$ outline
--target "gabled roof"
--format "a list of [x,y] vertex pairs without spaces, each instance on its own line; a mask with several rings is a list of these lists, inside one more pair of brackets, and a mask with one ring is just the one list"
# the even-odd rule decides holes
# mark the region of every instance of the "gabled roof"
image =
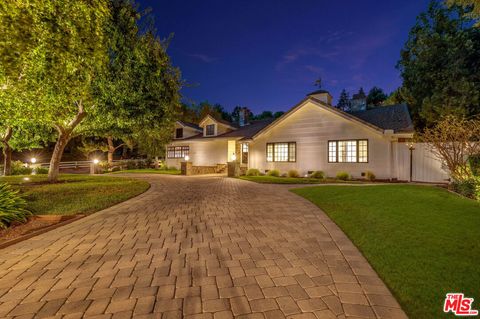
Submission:
[[350,114],[365,121],[383,129],[393,130],[396,133],[405,132],[414,132],[414,129],[407,105],[405,104],[396,104],[398,105],[382,106],[369,110],[362,111],[352,112]]
[[268,120],[253,121],[246,125],[238,128],[237,130],[230,131],[219,135],[213,136],[203,136],[203,134],[199,134],[183,139],[186,140],[203,140],[221,138],[247,139],[251,139],[255,134],[273,121],[275,119],[266,119]]
[[310,96],[308,96],[276,120],[257,132],[252,138],[254,138],[268,130],[288,117],[297,110],[301,108],[308,101],[312,102],[320,107],[338,115],[344,118],[364,125],[376,131],[381,134],[383,134],[384,130],[392,130],[396,133],[413,133],[413,127],[408,110],[407,106],[394,105],[391,110],[389,106],[381,107],[386,109],[386,110],[365,114],[357,114],[373,111],[371,110],[353,113],[348,113],[326,104],[320,100]]
[[200,126],[203,122],[209,118],[214,121],[216,122],[224,125],[235,130],[236,128],[237,130],[237,126],[236,126],[232,123],[229,122],[222,119],[218,119],[209,114],[207,114],[199,123]]
[[179,121],[176,122],[185,127],[189,127],[199,131],[202,131],[202,128],[197,125],[193,123],[188,122],[179,120]]

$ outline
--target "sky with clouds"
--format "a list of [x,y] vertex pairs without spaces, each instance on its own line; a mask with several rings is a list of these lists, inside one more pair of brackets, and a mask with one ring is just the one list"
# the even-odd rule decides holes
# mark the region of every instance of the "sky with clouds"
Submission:
[[201,0],[138,0],[142,8],[150,7],[155,18],[159,35],[163,37],[173,34],[168,50],[174,64],[181,69],[183,78],[187,84],[182,90],[182,94],[187,102],[207,101],[221,104],[230,111],[236,105],[247,106],[255,112],[265,110],[286,111],[316,88],[312,85],[319,76],[323,81],[323,88],[329,90],[336,100],[343,87],[353,94],[361,87],[368,91],[375,84],[389,93],[401,84],[399,73],[395,66],[399,58],[400,50],[408,37],[408,32],[415,22],[416,16],[427,8],[429,0],[339,0],[335,1],[319,0]]

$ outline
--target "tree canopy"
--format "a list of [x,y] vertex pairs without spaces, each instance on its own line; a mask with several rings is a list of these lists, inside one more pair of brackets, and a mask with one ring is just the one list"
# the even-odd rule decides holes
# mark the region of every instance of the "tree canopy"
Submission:
[[376,86],[374,86],[369,92],[367,96],[367,108],[374,108],[379,106],[383,104],[383,103],[387,98],[387,96],[382,89]]
[[415,26],[411,29],[409,38],[401,52],[401,58],[398,64],[403,80],[402,92],[408,103],[416,127],[421,130],[426,127],[434,125],[437,120],[449,114],[460,116],[472,116],[480,113],[480,29],[472,27],[472,21],[465,17],[464,10],[458,7],[446,7],[433,0],[426,12],[419,15]]

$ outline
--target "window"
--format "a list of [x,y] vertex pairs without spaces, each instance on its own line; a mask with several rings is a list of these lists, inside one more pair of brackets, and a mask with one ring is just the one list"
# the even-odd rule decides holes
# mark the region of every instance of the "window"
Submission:
[[368,140],[345,140],[341,141],[328,141],[328,162],[333,163],[337,162],[342,163],[344,162],[349,163],[368,163]]
[[282,142],[280,143],[267,143],[266,152],[266,158],[267,162],[296,162],[296,142]]
[[175,138],[183,138],[183,128],[177,128],[176,131]]
[[169,146],[167,149],[167,158],[183,158],[188,155],[189,155],[189,146]]
[[242,143],[241,146],[241,152],[242,156],[241,161],[242,163],[247,164],[248,162],[248,157],[249,147],[248,143]]
[[206,126],[206,136],[211,136],[215,134],[215,124],[211,124]]

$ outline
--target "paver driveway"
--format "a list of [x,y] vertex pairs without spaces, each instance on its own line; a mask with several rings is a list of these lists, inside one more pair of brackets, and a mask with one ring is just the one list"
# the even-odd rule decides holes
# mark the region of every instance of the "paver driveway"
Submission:
[[264,318],[333,318],[360,317],[405,318],[404,314],[386,287],[343,233],[315,206],[278,185],[262,185],[234,179],[213,177],[143,176],[152,183],[151,189],[138,197],[78,221],[0,251],[0,318],[30,318],[34,317],[77,318],[85,317],[108,318],[229,318],[233,317]]

